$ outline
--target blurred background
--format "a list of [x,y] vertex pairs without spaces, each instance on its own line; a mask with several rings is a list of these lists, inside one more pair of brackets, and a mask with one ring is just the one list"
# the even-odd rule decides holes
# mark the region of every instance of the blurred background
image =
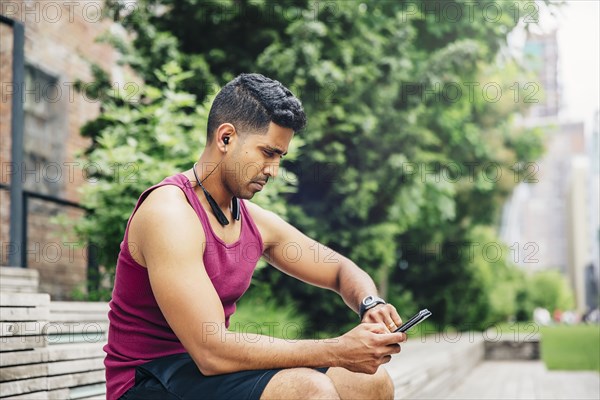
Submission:
[[[190,168],[203,150],[208,110],[218,88],[241,72],[258,72],[282,82],[303,101],[309,124],[294,140],[280,176],[252,201],[283,216],[305,233],[355,261],[374,278],[382,296],[395,305],[405,319],[423,307],[434,314],[414,335],[453,331],[487,331],[491,326],[509,333],[524,327],[542,336],[542,356],[548,368],[600,370],[599,295],[599,5],[592,1],[377,1],[157,0],[49,1],[1,0],[0,51],[1,96],[0,265],[39,271],[39,290],[58,300],[110,301],[115,265],[126,222],[141,192],[169,175]],[[284,275],[262,262],[233,319],[233,329],[263,330],[275,320],[275,335],[286,336],[285,324],[296,327],[294,338],[338,336],[358,322],[336,294],[313,288]]]

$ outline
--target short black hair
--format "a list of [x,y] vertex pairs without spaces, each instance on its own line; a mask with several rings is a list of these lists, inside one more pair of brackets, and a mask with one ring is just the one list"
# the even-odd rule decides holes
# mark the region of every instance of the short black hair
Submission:
[[292,130],[296,132],[302,129],[306,124],[306,116],[300,100],[293,95],[291,91],[279,82],[256,73],[244,74],[238,76],[223,87],[217,95],[214,100],[209,113],[207,128],[207,142],[211,143],[215,131],[223,123],[230,123],[243,132],[256,133],[266,133],[270,122]]

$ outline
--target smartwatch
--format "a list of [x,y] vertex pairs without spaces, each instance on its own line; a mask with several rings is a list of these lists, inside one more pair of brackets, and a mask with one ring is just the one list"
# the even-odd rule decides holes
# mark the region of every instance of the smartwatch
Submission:
[[359,316],[361,321],[362,321],[364,314],[370,309],[380,304],[386,304],[386,301],[379,297],[373,295],[369,295],[362,300],[359,307]]

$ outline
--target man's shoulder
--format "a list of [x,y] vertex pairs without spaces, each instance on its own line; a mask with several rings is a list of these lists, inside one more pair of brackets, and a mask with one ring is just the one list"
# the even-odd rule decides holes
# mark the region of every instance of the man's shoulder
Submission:
[[185,194],[180,188],[175,185],[164,185],[154,189],[149,193],[140,206],[136,214],[140,214],[144,216],[143,220],[151,225],[161,221],[168,222],[183,223],[186,221],[190,221],[190,217],[196,213],[188,202]]
[[168,199],[175,200],[179,199],[186,203],[186,197],[183,191],[179,186],[172,184],[165,184],[152,189],[147,196],[146,201],[153,199],[156,201],[157,199],[162,200],[166,200]]
[[151,248],[156,248],[155,243],[169,241],[183,245],[190,240],[202,240],[204,232],[194,211],[187,201],[185,194],[177,187],[173,185],[166,185],[155,188],[151,191],[140,205],[132,218],[129,228],[129,242],[136,243],[139,256],[134,258],[141,266],[146,266],[146,256],[147,244]]
[[285,220],[274,212],[266,209],[256,204],[246,201],[247,209],[262,235],[264,241],[272,240],[275,237],[279,236],[281,230],[286,228],[289,224],[285,222]]
[[245,202],[247,209],[255,223],[267,222],[271,221],[275,218],[280,218],[275,213],[247,200]]

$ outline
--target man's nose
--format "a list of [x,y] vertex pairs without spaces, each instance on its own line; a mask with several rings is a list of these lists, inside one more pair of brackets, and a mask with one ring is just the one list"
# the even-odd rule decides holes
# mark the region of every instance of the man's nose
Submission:
[[266,163],[264,169],[263,168],[263,173],[268,176],[274,178],[277,176],[279,168],[279,163],[277,162],[273,162],[271,163]]

